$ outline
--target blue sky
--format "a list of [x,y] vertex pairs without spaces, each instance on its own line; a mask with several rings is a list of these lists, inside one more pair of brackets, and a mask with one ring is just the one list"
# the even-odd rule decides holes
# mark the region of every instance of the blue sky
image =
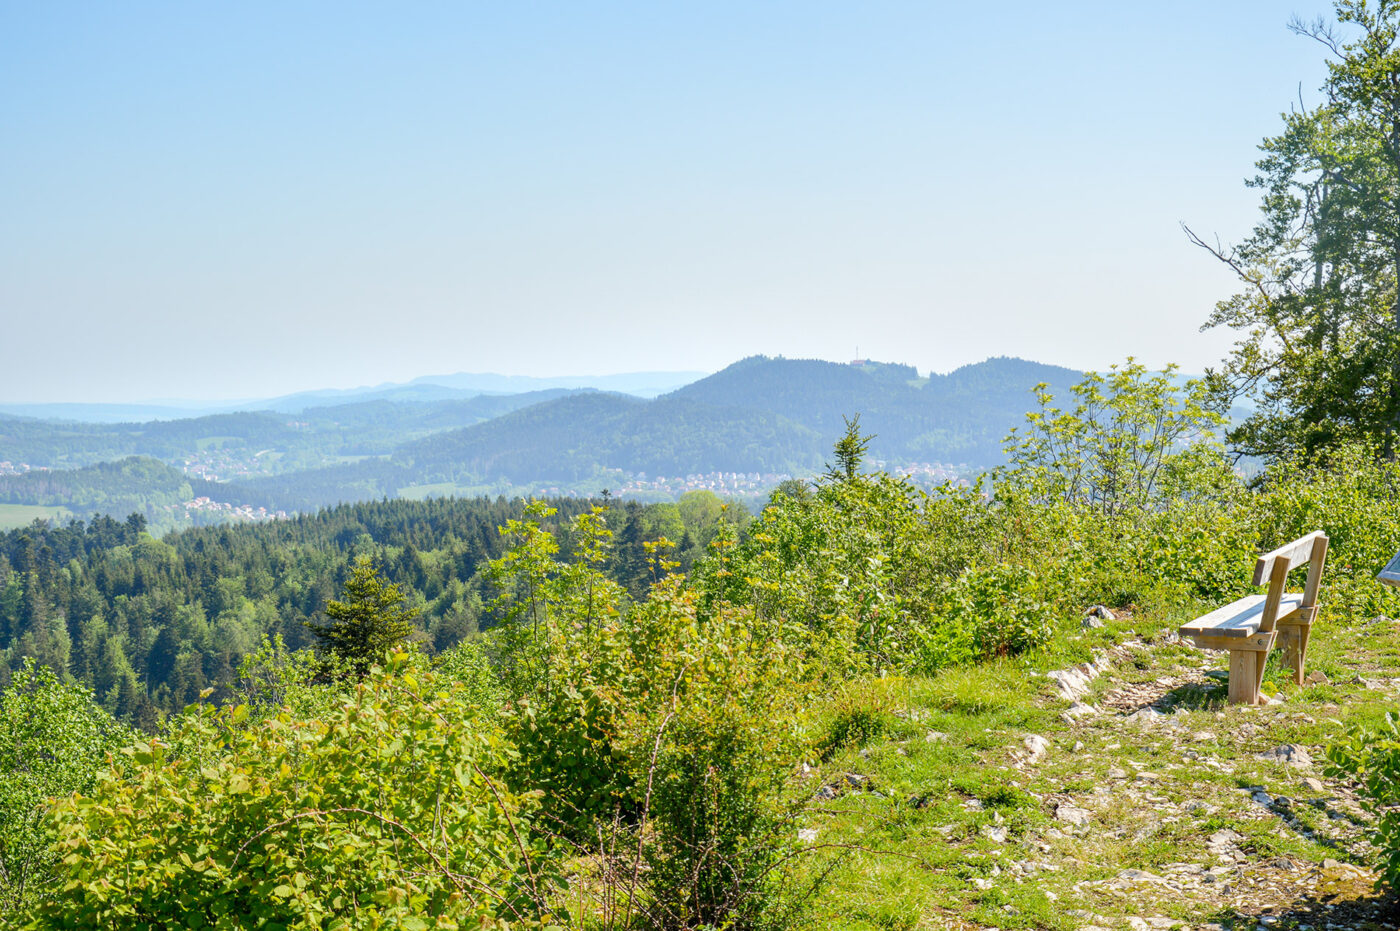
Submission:
[[999,353],[1099,369],[1128,355],[1198,370],[1223,356],[1232,336],[1196,331],[1232,279],[1184,238],[1178,221],[1230,240],[1249,230],[1258,200],[1244,185],[1259,144],[1298,95],[1316,101],[1323,49],[1286,31],[1289,17],[1328,14],[1329,7],[1261,2],[1149,4],[736,3],[96,4],[0,2],[0,402],[269,396],[312,387],[348,387],[457,371],[550,374],[717,368],[753,352],[844,360],[855,354],[943,371]]

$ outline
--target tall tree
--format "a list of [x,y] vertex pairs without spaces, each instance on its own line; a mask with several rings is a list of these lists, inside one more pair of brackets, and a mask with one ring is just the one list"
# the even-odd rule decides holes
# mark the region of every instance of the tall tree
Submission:
[[1275,456],[1297,451],[1312,452],[1346,439],[1375,438],[1393,455],[1400,426],[1400,192],[1400,46],[1397,42],[1400,0],[1336,0],[1336,23],[1293,21],[1291,31],[1319,42],[1329,55],[1321,102],[1310,108],[1302,104],[1284,116],[1284,132],[1263,141],[1258,175],[1247,184],[1262,191],[1261,220],[1247,239],[1231,247],[1206,241],[1187,228],[1190,238],[1230,267],[1245,287],[1218,305],[1205,327],[1227,326],[1243,334],[1225,365],[1209,374],[1216,389],[1232,398],[1251,396],[1258,408],[1229,438],[1246,453]]
[[404,596],[398,587],[382,578],[368,556],[357,559],[345,584],[344,601],[329,601],[325,610],[329,624],[306,623],[317,636],[323,649],[350,665],[361,677],[393,648],[407,639],[411,633],[417,612],[404,606]]

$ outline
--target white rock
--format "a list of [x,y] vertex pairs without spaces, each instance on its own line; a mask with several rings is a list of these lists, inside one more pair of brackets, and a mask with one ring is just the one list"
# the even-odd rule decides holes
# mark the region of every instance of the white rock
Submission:
[[1096,715],[1101,712],[1098,708],[1090,704],[1079,701],[1074,701],[1071,706],[1062,713],[1062,717],[1072,719]]
[[1066,803],[1061,803],[1056,807],[1055,816],[1057,820],[1073,825],[1086,825],[1092,820],[1092,812]]
[[1165,881],[1160,876],[1146,871],[1134,869],[1127,869],[1120,872],[1116,878],[1122,882],[1133,883],[1161,883]]
[[994,825],[986,825],[980,831],[981,835],[995,842],[1005,844],[1008,840],[1008,836],[1006,828]]
[[1298,745],[1285,744],[1277,747],[1272,750],[1259,754],[1260,758],[1281,761],[1300,768],[1310,766],[1312,762],[1312,758],[1304,748]]
[[1028,762],[1037,763],[1050,749],[1050,743],[1042,736],[1032,734],[1025,737],[1023,741],[1023,745],[1028,755]]
[[1047,675],[1055,684],[1058,691],[1064,699],[1072,701],[1080,699],[1090,690],[1091,680],[1077,669],[1051,671]]

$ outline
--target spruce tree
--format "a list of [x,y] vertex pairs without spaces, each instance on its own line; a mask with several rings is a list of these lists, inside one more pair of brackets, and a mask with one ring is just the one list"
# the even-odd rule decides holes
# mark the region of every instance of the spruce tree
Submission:
[[324,612],[331,623],[323,624],[307,622],[307,626],[318,636],[322,649],[348,665],[360,677],[395,646],[405,641],[411,633],[416,612],[404,606],[404,595],[397,586],[384,580],[368,557],[359,557],[344,588],[345,601],[330,600]]

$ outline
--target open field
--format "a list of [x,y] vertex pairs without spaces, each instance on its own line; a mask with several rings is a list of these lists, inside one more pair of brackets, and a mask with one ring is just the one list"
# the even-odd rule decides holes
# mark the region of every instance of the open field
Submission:
[[0,504],[0,530],[6,530],[25,526],[37,519],[63,521],[73,516],[72,512],[61,506],[48,506],[9,504]]

